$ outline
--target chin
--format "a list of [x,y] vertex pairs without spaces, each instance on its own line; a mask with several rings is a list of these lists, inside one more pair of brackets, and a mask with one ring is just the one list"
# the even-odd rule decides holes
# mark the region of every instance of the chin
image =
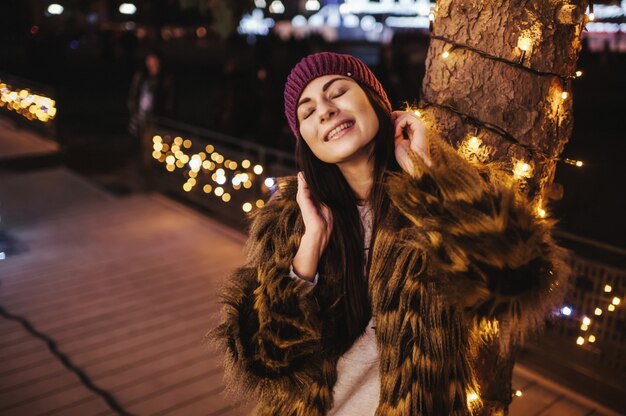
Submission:
[[345,146],[339,146],[333,150],[332,154],[327,154],[327,159],[326,163],[339,164],[337,163],[348,162],[354,160],[363,156],[367,156],[368,152],[367,151],[369,147],[368,144],[363,145],[359,145],[355,143],[346,143]]

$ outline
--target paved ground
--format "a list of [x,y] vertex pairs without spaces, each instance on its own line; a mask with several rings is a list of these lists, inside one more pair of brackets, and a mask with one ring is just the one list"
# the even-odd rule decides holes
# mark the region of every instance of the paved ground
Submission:
[[[143,194],[115,197],[62,167],[37,171],[19,172],[0,171],[0,213],[3,227],[17,248],[0,262],[0,305],[7,314],[19,321],[0,317],[0,415],[106,415],[124,412],[140,415],[209,415],[244,416],[250,413],[250,407],[238,407],[234,398],[224,398],[219,356],[210,353],[203,341],[204,333],[216,323],[216,290],[231,270],[241,262],[241,249],[245,237],[218,222],[157,194]],[[524,394],[513,402],[512,416],[542,415],[557,416],[612,414],[602,410],[600,406],[545,379],[540,375],[519,367],[515,371],[514,386]]]

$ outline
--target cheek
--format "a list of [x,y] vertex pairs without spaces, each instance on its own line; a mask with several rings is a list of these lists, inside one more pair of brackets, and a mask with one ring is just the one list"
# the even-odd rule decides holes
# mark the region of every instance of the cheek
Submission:
[[373,138],[378,131],[379,127],[378,118],[375,112],[369,103],[363,105],[359,113],[363,115],[364,130]]
[[299,131],[302,138],[310,145],[314,140],[315,131],[314,130],[310,124],[305,122],[305,123],[299,125]]

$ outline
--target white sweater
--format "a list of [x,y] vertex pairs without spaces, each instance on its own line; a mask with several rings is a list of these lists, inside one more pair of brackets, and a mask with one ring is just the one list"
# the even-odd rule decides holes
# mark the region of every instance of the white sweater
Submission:
[[[380,388],[379,365],[380,358],[377,346],[374,329],[375,325],[373,318],[369,323],[363,335],[356,340],[348,351],[339,358],[337,365],[337,380],[333,392],[333,408],[328,412],[328,416],[373,416],[378,405]],[[364,259],[366,265],[368,260],[372,228],[372,214],[369,206],[358,206],[359,211],[364,230]],[[292,266],[290,273],[293,278],[299,279]],[[319,277],[317,273],[310,287],[313,287],[317,282]]]

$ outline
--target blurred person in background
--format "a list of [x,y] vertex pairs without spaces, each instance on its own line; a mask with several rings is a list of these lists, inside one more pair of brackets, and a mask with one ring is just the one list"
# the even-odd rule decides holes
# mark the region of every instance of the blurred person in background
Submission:
[[144,184],[147,190],[152,188],[150,171],[151,157],[151,142],[149,137],[145,137],[145,131],[147,124],[153,116],[173,117],[175,113],[174,81],[172,76],[165,71],[162,57],[157,51],[151,51],[146,56],[140,69],[134,74],[129,93],[127,103],[130,114],[128,130],[137,138],[136,144],[139,148],[141,164],[143,168]]

